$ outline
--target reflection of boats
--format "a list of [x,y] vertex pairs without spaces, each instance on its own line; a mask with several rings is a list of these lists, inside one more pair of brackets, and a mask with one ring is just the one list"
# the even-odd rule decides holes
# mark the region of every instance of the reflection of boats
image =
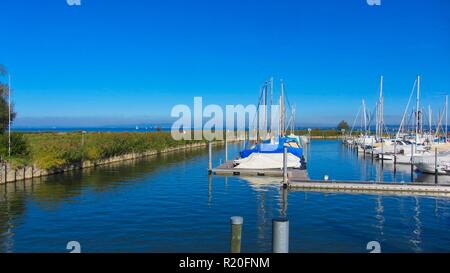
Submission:
[[249,183],[249,184],[254,190],[259,191],[263,191],[268,188],[279,187],[280,185],[280,181],[275,179],[274,178],[274,177],[251,176],[241,176],[241,178],[245,181]]
[[[429,184],[435,184],[436,180],[435,181],[436,177],[434,174],[430,174],[423,173],[419,174],[416,180],[416,182],[421,182]],[[439,176],[438,179],[438,184],[445,185],[450,185],[450,176]]]

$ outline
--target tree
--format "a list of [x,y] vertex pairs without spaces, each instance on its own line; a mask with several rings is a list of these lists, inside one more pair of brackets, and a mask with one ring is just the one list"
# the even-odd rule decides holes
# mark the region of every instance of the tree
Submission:
[[[0,133],[4,133],[8,128],[9,122],[9,107],[8,103],[9,89],[8,85],[4,80],[2,81],[8,74],[8,72],[5,67],[0,64]],[[13,121],[16,116],[16,114],[13,110],[11,105],[11,122]]]
[[343,120],[338,124],[337,128],[339,131],[344,130],[349,131],[350,128],[347,122]]

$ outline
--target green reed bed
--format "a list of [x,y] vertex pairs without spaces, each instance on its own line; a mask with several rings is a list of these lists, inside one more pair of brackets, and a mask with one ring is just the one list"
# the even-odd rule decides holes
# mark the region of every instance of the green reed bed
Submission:
[[69,133],[14,133],[12,136],[13,149],[10,157],[8,157],[8,142],[6,134],[2,137],[0,153],[10,164],[18,166],[29,165],[34,164],[40,168],[47,169],[61,167],[71,164],[80,163],[86,160],[98,160],[133,153],[142,153],[148,151],[160,151],[165,149],[183,145],[202,142],[203,141],[174,140],[169,132],[133,133],[93,133],[71,132]]

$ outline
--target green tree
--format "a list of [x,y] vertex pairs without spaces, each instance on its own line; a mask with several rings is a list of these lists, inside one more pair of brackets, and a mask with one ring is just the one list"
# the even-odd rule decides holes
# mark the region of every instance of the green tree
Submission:
[[345,131],[349,131],[350,128],[347,122],[343,120],[338,124],[337,129],[338,130],[340,131],[344,129]]
[[[8,72],[4,66],[0,64],[0,133],[4,133],[8,128],[9,120],[9,107],[8,102],[9,88],[6,82],[7,82],[6,78],[8,74]],[[13,111],[13,107],[11,105],[11,122],[15,119],[16,115],[17,114]]]

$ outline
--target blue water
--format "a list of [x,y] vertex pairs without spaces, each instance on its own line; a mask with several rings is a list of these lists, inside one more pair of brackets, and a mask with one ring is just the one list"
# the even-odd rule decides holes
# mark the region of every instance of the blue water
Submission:
[[[379,241],[383,252],[450,252],[450,198],[375,195],[292,191],[284,192],[280,189],[278,179],[208,176],[206,172],[207,162],[207,149],[198,149],[59,175],[8,185],[0,190],[0,252],[67,252],[66,247],[68,241],[79,241],[82,252],[229,252],[229,217],[235,215],[244,216],[242,252],[271,252],[271,220],[285,214],[290,220],[290,252],[367,252],[366,246],[369,241]],[[367,159],[360,158],[337,141],[313,141],[309,150],[309,175],[313,178],[321,178],[326,174],[333,179],[367,179],[392,181],[394,177],[389,168]],[[222,147],[214,150],[214,164],[219,164],[224,157]],[[410,177],[410,172],[397,171],[396,177]],[[230,149],[230,154],[236,154],[241,145],[233,145]],[[416,180],[427,179],[414,173]]]

